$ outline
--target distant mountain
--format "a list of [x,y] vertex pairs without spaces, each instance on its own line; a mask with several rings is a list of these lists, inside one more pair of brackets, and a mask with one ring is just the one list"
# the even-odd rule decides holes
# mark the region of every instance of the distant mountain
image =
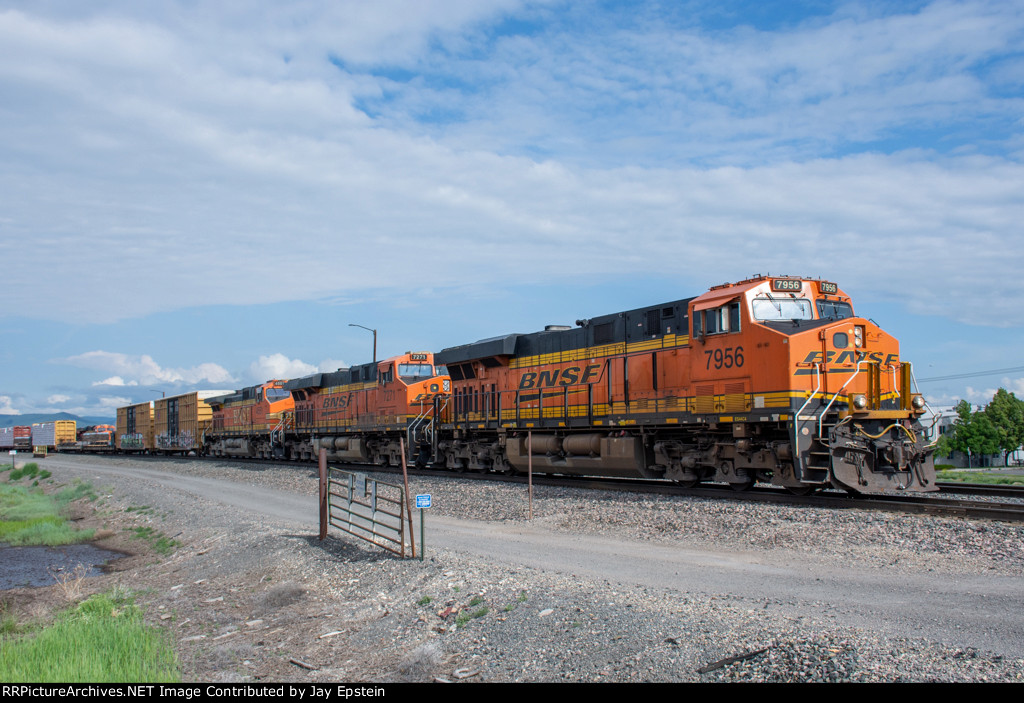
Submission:
[[72,420],[76,421],[78,428],[99,424],[116,424],[116,417],[80,417],[69,413],[61,412],[62,413],[45,414],[41,413],[14,415],[0,415],[0,427],[7,427],[31,425],[35,423],[63,420]]

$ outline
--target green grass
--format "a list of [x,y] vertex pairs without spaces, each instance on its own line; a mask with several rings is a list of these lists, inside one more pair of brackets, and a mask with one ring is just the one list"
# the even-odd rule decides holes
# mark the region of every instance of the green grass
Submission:
[[1009,475],[980,472],[958,471],[941,471],[937,473],[937,480],[948,482],[955,482],[996,485],[1024,485],[1024,476],[1016,475]]
[[160,532],[151,527],[145,526],[132,528],[129,532],[133,533],[133,538],[149,541],[152,545],[155,551],[163,555],[167,555],[171,553],[175,547],[179,546],[178,542],[164,535]]
[[98,594],[59,616],[54,624],[35,633],[21,636],[0,629],[0,680],[7,682],[176,682],[181,680],[173,648],[165,633],[145,625],[141,612],[131,599],[117,594]]
[[85,498],[92,502],[96,501],[98,496],[90,483],[76,479],[73,483],[55,494],[54,497],[57,502],[63,505],[78,499]]
[[459,628],[464,627],[470,620],[482,617],[489,612],[489,608],[486,606],[475,611],[463,610],[456,617],[456,623]]
[[0,484],[0,541],[15,546],[25,546],[42,545],[52,546],[79,543],[92,539],[95,530],[78,530],[72,527],[61,516],[61,511],[68,501],[49,496],[37,490],[31,490],[23,486]]

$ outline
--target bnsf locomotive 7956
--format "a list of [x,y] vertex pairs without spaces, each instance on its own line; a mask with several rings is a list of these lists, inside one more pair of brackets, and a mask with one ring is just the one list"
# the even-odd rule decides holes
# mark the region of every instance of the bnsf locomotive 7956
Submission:
[[803,493],[830,486],[856,492],[892,489],[935,491],[931,450],[920,422],[926,404],[913,389],[911,366],[900,358],[898,341],[869,320],[855,316],[849,297],[832,282],[794,277],[758,277],[714,288],[700,296],[579,321],[575,327],[551,327],[533,334],[509,334],[430,353],[412,353],[336,372],[264,384],[210,400],[214,419],[201,438],[205,451],[218,455],[313,458],[321,448],[333,459],[397,465],[402,444],[416,463],[468,470],[515,472],[527,470],[557,474],[643,477],[693,485],[703,481],[723,482],[742,490],[761,480]]

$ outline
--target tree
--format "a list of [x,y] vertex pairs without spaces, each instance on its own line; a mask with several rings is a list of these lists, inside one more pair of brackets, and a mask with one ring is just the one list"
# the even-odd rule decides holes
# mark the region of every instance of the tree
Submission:
[[998,445],[1004,455],[1004,465],[1008,465],[1009,454],[1017,450],[1024,442],[1024,401],[1017,399],[1013,393],[999,387],[992,400],[985,409],[985,414],[994,426],[998,436]]
[[959,451],[968,455],[969,465],[973,465],[970,457],[995,453],[1000,451],[1000,435],[996,425],[992,421],[984,412],[974,412],[967,400],[960,400],[955,409],[959,417],[953,425],[948,447],[955,451]]

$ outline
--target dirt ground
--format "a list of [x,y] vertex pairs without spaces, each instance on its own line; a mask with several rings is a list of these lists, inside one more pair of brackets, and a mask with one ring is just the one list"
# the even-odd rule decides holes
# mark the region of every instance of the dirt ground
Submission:
[[[296,681],[427,681],[452,675],[459,669],[435,648],[418,646],[444,630],[444,623],[430,610],[403,613],[397,633],[384,592],[407,580],[410,569],[424,570],[406,561],[339,541],[318,542],[314,533],[301,534],[243,516],[202,510],[185,513],[174,505],[175,497],[150,495],[129,498],[111,487],[110,493],[97,501],[79,500],[69,506],[76,528],[96,528],[95,546],[125,555],[105,565],[99,577],[73,578],[50,586],[0,591],[0,608],[24,627],[48,624],[58,612],[96,593],[120,588],[132,594],[150,622],[168,632],[177,649],[183,682]],[[170,553],[159,553],[154,537],[138,538],[139,528],[175,541]],[[445,580],[444,573],[428,564],[426,571],[436,580]],[[417,630],[407,636],[404,623]]]
[[[43,623],[72,601],[115,588],[130,591],[150,622],[169,632],[186,682],[631,681],[1022,681],[1024,671],[1014,618],[1007,629],[968,620],[981,605],[970,591],[956,612],[913,617],[900,607],[900,621],[927,625],[927,636],[911,636],[870,607],[818,598],[821,569],[810,569],[809,596],[792,593],[794,580],[780,576],[809,565],[784,545],[759,548],[758,554],[775,574],[744,568],[758,589],[770,575],[781,584],[777,593],[745,595],[738,580],[715,586],[716,564],[737,555],[710,546],[654,570],[672,583],[650,582],[638,571],[626,575],[590,562],[573,566],[576,553],[616,562],[615,539],[577,531],[573,520],[613,519],[617,530],[650,531],[636,502],[626,497],[575,495],[563,502],[555,496],[549,523],[528,526],[517,520],[481,521],[476,514],[505,504],[498,488],[474,488],[472,501],[463,500],[469,549],[452,529],[444,545],[428,549],[426,561],[397,558],[351,538],[317,539],[315,475],[306,467],[256,468],[183,461],[161,463],[157,472],[148,463],[122,459],[49,459],[55,481],[90,481],[99,498],[71,504],[77,525],[98,528],[96,546],[125,553],[100,576],[74,581],[78,595],[61,586],[0,591],[0,603],[22,623]],[[950,557],[931,564],[1000,564],[992,574],[973,574],[998,608],[1017,592],[1017,561],[999,555],[1019,553],[1019,530],[917,517],[860,517],[848,546],[851,562],[864,564],[875,552],[861,538],[872,531],[925,536],[937,543],[966,540]],[[686,524],[731,537],[737,521],[750,517],[750,529],[774,534],[789,527],[785,509],[684,502]],[[861,573],[885,595],[927,577],[920,594],[939,582],[957,585],[960,571],[933,574],[914,567],[917,541],[888,546],[884,565]],[[517,549],[507,538],[520,532],[541,531],[544,544],[526,559],[501,560],[498,548]],[[652,569],[661,543],[627,540],[631,549],[650,549]],[[822,515],[813,524],[844,524],[842,515]],[[754,659],[734,657],[763,650],[770,653]],[[169,550],[157,550],[158,539],[174,541]],[[945,589],[945,603],[964,589]],[[824,542],[830,554],[838,548],[834,539]],[[736,661],[710,671],[708,663]],[[452,482],[450,501],[462,486]]]

